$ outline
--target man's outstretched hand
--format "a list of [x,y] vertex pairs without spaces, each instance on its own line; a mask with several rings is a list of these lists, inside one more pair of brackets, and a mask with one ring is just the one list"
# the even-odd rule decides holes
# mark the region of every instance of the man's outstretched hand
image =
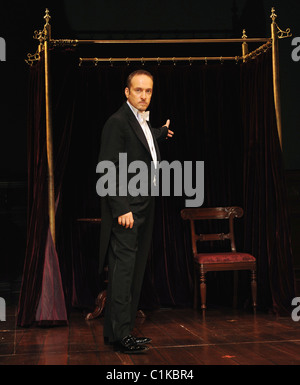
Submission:
[[167,140],[168,138],[169,137],[171,138],[174,134],[174,132],[169,129],[170,122],[169,118],[166,122],[165,127],[166,125],[168,129]]

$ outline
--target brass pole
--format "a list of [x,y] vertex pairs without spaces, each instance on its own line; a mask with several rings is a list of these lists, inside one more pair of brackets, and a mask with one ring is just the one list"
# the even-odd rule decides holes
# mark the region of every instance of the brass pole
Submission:
[[68,44],[72,45],[85,44],[184,44],[191,43],[189,44],[210,43],[242,43],[245,41],[248,43],[263,43],[267,42],[270,38],[248,38],[223,38],[201,39],[150,39],[112,40],[96,40],[60,39],[52,39],[51,42],[54,45]]
[[273,82],[274,98],[276,117],[277,127],[280,145],[282,150],[282,131],[281,116],[280,93],[280,89],[279,66],[279,60],[278,39],[276,19],[278,17],[276,16],[274,6],[271,11],[271,16],[272,21],[271,26],[272,50],[272,58],[273,78]]
[[160,65],[160,62],[164,62],[168,61],[173,62],[174,66],[178,62],[186,61],[191,63],[194,61],[201,61],[205,62],[210,61],[220,61],[221,63],[224,61],[238,61],[242,58],[237,56],[235,57],[206,57],[201,57],[146,57],[144,58],[130,57],[124,58],[126,57],[103,58],[79,58],[79,65],[85,62],[92,62],[96,65],[99,63],[107,62],[111,64],[115,62],[126,62],[128,65],[132,62],[141,62],[142,64],[146,62],[156,62]]
[[245,61],[252,58],[257,56],[261,53],[266,51],[271,45],[271,38],[266,43],[262,45],[253,51],[249,52],[248,49],[248,44],[244,42],[242,47],[243,49],[243,56],[234,56],[226,57],[221,56],[217,57],[218,56],[207,57],[203,56],[199,57],[147,57],[126,57],[122,57],[100,58],[96,57],[92,58],[79,58],[79,65],[91,62],[95,65],[99,63],[107,62],[112,64],[115,62],[126,62],[128,65],[132,62],[140,62],[143,64],[146,62],[155,62],[159,63],[169,61],[174,63],[179,62],[186,61],[191,64],[195,61],[201,61],[205,62],[212,61],[220,61],[221,63],[225,61],[234,61],[238,62],[241,60]]
[[55,244],[55,198],[54,179],[53,156],[53,149],[52,126],[52,114],[51,103],[50,80],[50,73],[49,66],[50,68],[49,51],[49,41],[51,38],[51,27],[49,23],[50,18],[48,9],[46,9],[46,13],[45,17],[46,23],[44,27],[45,37],[44,45],[45,65],[45,93],[46,115],[46,133],[47,149],[48,171],[48,206],[49,218],[50,230],[54,244]]

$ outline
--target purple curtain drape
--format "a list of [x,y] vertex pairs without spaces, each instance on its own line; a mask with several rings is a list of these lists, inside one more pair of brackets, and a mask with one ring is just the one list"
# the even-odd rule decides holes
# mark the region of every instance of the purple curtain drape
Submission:
[[[144,65],[155,77],[154,95],[151,104],[151,121],[153,126],[162,125],[170,117],[175,137],[161,145],[162,158],[169,161],[200,160],[205,162],[205,206],[241,205],[246,212],[239,224],[237,244],[239,248],[252,253],[258,258],[258,302],[261,309],[271,309],[280,314],[289,312],[291,300],[294,295],[294,281],[283,164],[277,133],[273,98],[271,56],[269,51],[248,63],[240,64],[231,63],[179,65],[157,63]],[[68,312],[75,307],[91,307],[103,284],[97,270],[100,225],[77,221],[81,218],[96,218],[101,216],[100,201],[95,188],[97,180],[96,169],[102,127],[105,121],[124,101],[124,87],[127,74],[137,68],[133,65],[118,65],[78,66],[78,55],[76,51],[55,49],[51,53],[55,179],[56,204],[56,248],[48,237],[47,172],[45,132],[43,60],[30,69],[28,129],[28,226],[27,247],[18,313],[18,325],[68,323]],[[184,206],[185,197],[157,197],[154,234],[141,299],[141,308],[151,308],[161,306],[190,306],[192,302],[193,282],[193,268],[189,229],[180,217],[180,211]],[[208,278],[217,283],[210,291],[209,301],[224,304],[228,303],[231,293],[222,287],[222,281],[232,279],[222,274]],[[249,299],[248,281],[242,279],[239,294],[241,305]]]

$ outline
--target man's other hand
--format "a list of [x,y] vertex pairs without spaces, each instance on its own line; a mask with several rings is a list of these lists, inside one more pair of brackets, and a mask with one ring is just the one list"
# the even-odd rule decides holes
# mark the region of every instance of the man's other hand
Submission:
[[128,212],[128,213],[122,215],[118,217],[118,223],[121,225],[126,227],[127,228],[132,228],[134,223],[133,215],[132,212]]

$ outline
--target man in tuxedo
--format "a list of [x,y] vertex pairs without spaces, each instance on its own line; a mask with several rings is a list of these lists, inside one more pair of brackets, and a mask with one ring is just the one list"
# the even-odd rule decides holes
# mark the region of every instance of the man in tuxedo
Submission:
[[[109,194],[101,198],[101,212],[100,269],[102,271],[105,261],[108,261],[108,284],[103,333],[105,341],[114,345],[115,349],[124,353],[139,353],[148,349],[147,344],[151,342],[150,338],[135,336],[131,334],[134,326],[146,264],[151,242],[154,217],[154,198],[151,194],[151,188],[156,179],[151,172],[151,163],[155,168],[160,160],[160,155],[157,141],[173,136],[173,132],[169,128],[169,119],[163,127],[156,129],[151,127],[147,110],[151,100],[153,89],[153,77],[148,71],[138,70],[129,75],[125,92],[127,100],[118,111],[109,118],[104,126],[102,133],[99,161],[109,161],[114,165],[116,172],[115,184],[116,194]],[[120,154],[126,154],[128,164],[135,161],[142,161],[147,167],[148,194],[130,194],[127,190],[127,186],[120,185],[120,179],[128,182],[133,175],[128,173],[125,178],[119,178],[122,167],[119,163]]]

